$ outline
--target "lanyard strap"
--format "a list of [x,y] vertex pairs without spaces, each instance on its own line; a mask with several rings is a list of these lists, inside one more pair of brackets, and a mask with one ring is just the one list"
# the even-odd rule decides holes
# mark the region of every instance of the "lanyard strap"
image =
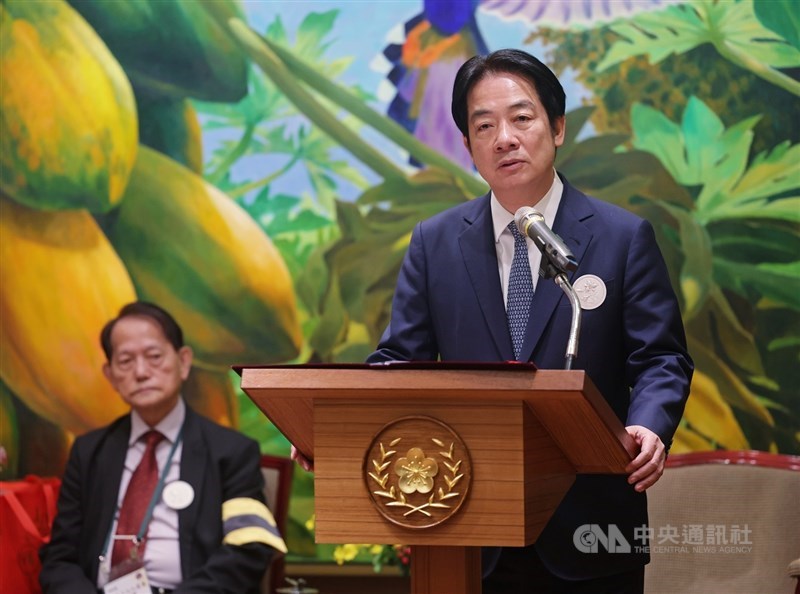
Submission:
[[[182,424],[176,439],[172,445],[165,464],[151,498],[150,502],[135,539],[136,544],[141,542],[146,532],[154,510],[163,490],[168,472],[171,467],[177,446],[181,443],[184,425],[186,423]],[[112,539],[115,526],[112,524],[102,550],[104,553],[108,551]]]

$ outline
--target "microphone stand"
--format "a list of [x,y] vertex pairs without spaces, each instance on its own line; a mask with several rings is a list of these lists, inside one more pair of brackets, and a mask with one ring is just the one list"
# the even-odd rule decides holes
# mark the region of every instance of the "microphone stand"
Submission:
[[558,267],[544,250],[542,250],[542,258],[540,266],[540,276],[546,279],[553,279],[566,295],[570,302],[572,309],[572,317],[569,336],[565,356],[565,370],[571,370],[573,363],[577,357],[581,320],[581,305],[578,297],[567,277],[565,272]]
[[572,318],[569,337],[565,357],[565,370],[570,370],[578,352],[578,344],[581,322],[581,306],[577,294],[563,272],[555,276],[554,281],[562,290],[567,295],[572,307]]

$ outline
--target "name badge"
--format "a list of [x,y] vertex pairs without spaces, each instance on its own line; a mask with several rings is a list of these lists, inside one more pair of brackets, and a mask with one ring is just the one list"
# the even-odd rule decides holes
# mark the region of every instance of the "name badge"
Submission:
[[146,570],[140,566],[132,571],[107,583],[103,589],[104,594],[152,594],[152,592]]
[[194,489],[190,484],[184,481],[179,480],[168,484],[164,487],[162,497],[165,504],[172,509],[177,510],[182,510],[189,506],[194,501]]

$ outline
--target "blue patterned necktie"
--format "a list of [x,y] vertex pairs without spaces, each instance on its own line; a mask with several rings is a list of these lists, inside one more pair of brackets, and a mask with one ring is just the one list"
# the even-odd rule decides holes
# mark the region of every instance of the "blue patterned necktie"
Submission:
[[514,221],[507,226],[514,238],[515,244],[513,259],[510,271],[507,295],[507,319],[512,340],[515,359],[518,359],[524,340],[529,314],[534,292],[526,241],[518,229]]

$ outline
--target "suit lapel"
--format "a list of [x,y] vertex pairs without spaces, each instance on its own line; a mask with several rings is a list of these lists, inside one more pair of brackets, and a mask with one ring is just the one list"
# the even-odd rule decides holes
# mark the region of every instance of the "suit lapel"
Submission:
[[182,571],[184,576],[190,575],[190,565],[193,527],[198,521],[201,500],[207,461],[207,452],[200,425],[197,421],[197,416],[187,405],[180,466],[180,479],[193,487],[195,495],[193,503],[186,508],[178,511],[179,523],[179,535]]
[[[558,234],[572,251],[579,264],[578,270],[567,275],[571,283],[580,272],[580,262],[592,238],[593,234],[586,222],[593,215],[593,211],[586,196],[571,186],[564,180],[564,190],[553,227],[554,232]],[[540,278],[533,299],[525,339],[520,356],[521,360],[528,361],[539,342],[546,327],[554,313],[561,299],[566,299],[564,293],[553,281]],[[567,337],[563,337],[566,348]]]
[[513,360],[513,350],[505,310],[498,272],[497,257],[488,194],[473,201],[474,207],[464,218],[464,229],[459,236],[459,244],[466,267],[481,310],[501,360]]
[[[96,553],[91,553],[92,577],[96,581],[99,565],[99,555],[103,553],[102,548],[109,536],[116,508],[125,461],[127,454],[131,424],[129,414],[110,428],[104,441],[98,445],[96,458],[91,465],[90,476],[105,476],[107,480],[90,480],[92,486],[92,495],[89,499],[88,509],[95,514],[97,528],[93,532],[89,550]],[[92,523],[91,518],[87,518],[87,525]]]

